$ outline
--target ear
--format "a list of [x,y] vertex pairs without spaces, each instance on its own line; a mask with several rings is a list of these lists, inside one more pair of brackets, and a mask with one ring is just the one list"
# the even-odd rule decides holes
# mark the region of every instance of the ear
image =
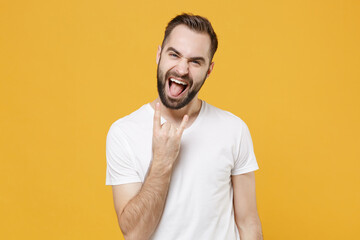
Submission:
[[156,63],[159,64],[160,57],[161,53],[161,47],[159,44],[156,57]]
[[214,65],[214,62],[212,62],[209,67],[209,68],[207,72],[206,78],[208,78],[213,69]]

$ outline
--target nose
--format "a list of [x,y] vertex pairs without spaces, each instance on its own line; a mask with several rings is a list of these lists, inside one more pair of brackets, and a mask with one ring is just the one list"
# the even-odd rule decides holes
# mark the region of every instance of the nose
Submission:
[[187,75],[189,72],[189,68],[187,59],[181,58],[183,59],[180,59],[176,66],[176,69],[175,69],[177,73],[181,76]]

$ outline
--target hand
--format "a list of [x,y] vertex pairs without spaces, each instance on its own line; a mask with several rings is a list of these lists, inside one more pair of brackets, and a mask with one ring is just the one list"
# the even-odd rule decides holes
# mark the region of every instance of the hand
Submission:
[[170,167],[173,165],[177,158],[180,150],[181,137],[188,121],[188,115],[185,115],[183,118],[179,128],[177,128],[169,122],[165,122],[162,126],[161,123],[161,116],[160,105],[158,102],[155,107],[154,119],[153,124],[153,140],[152,144],[153,152],[153,158],[155,161],[159,161],[164,164]]

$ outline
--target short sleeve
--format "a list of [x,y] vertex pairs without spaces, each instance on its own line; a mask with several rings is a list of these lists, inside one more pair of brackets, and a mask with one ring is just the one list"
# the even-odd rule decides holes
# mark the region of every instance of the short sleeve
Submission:
[[119,127],[113,124],[110,128],[107,135],[106,144],[106,158],[107,162],[106,177],[106,185],[115,185],[124,184],[128,183],[141,182],[141,178],[139,176],[134,160],[134,155],[126,139],[125,135]]
[[236,157],[234,167],[232,170],[232,175],[237,175],[246,173],[254,171],[258,169],[259,169],[254,152],[253,145],[251,137],[249,130],[247,126],[243,121],[242,124],[240,137],[240,141],[238,141],[239,146],[237,146],[238,152],[237,159]]

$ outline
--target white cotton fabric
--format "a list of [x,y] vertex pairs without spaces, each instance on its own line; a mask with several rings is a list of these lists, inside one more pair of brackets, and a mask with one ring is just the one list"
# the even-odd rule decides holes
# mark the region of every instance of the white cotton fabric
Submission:
[[[230,113],[219,109],[202,101],[202,106],[199,115],[191,126],[184,130],[179,157],[174,169],[165,206],[161,220],[151,239],[156,240],[226,240],[240,240],[235,223],[233,205],[233,193],[231,181],[231,175],[236,175],[258,170],[258,165],[254,153],[251,137],[247,126],[241,119]],[[152,158],[152,139],[154,110],[149,103],[131,114],[114,122],[108,131],[106,146],[107,165],[106,178],[106,185],[114,185],[138,182],[144,182],[148,168]]]

